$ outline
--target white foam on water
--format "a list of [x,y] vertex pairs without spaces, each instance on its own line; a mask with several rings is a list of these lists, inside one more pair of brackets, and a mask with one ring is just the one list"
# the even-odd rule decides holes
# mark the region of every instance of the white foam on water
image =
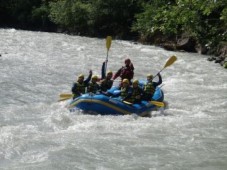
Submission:
[[106,58],[106,52],[105,39],[89,38],[62,34],[21,31],[13,29],[0,29],[0,38],[5,41],[0,41],[0,51],[2,55],[0,62],[0,169],[54,169],[152,169],[227,169],[227,148],[227,126],[226,122],[227,118],[227,77],[226,70],[218,65],[206,60],[207,56],[192,53],[170,52],[157,47],[138,44],[113,39],[109,52],[108,69],[114,72],[124,64],[125,56],[129,56],[135,66],[135,78],[145,79],[148,73],[155,74],[161,70],[170,56],[175,55],[179,58],[175,63],[162,71],[163,83],[162,89],[164,90],[167,108],[154,111],[151,118],[145,118],[139,117],[134,114],[126,116],[110,116],[90,115],[81,111],[69,112],[65,107],[66,102],[57,102],[60,93],[70,93],[72,84],[76,79],[78,74],[84,73],[87,77],[91,68],[94,74],[101,75],[101,67]]

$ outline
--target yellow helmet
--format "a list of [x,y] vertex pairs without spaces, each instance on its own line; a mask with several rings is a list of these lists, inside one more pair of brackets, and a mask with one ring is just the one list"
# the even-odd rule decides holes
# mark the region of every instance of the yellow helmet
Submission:
[[123,79],[122,83],[126,83],[129,84],[129,80],[127,79]]
[[98,76],[94,75],[93,77],[92,75],[92,80],[98,80]]
[[133,81],[133,84],[137,84],[138,86],[139,82],[137,79]]
[[84,78],[84,76],[85,75],[81,74],[77,77],[80,78]]
[[107,75],[110,74],[112,75],[114,73],[112,71],[109,71],[108,70]]
[[151,74],[149,74],[148,73],[147,78],[152,79],[153,79],[153,75]]

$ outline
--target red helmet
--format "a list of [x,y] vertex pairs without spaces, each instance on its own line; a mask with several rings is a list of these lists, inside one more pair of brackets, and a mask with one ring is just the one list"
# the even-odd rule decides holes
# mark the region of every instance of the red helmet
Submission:
[[130,64],[131,62],[132,61],[128,58],[126,59],[125,60],[125,64]]

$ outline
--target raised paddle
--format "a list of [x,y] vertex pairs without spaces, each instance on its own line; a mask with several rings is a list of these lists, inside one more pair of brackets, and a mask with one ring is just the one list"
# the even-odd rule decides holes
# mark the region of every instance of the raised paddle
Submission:
[[108,53],[111,45],[112,39],[112,37],[111,36],[107,36],[106,39],[106,45],[107,51],[106,62],[105,67],[104,74],[106,74],[107,67],[108,57]]
[[170,57],[167,61],[165,65],[153,78],[154,78],[162,71],[167,67],[173,64],[177,59],[177,57],[173,55],[173,56]]

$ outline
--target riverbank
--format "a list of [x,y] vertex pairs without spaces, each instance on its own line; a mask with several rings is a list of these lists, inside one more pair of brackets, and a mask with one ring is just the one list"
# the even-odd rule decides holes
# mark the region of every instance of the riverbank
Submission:
[[208,46],[204,46],[200,44],[191,38],[185,37],[177,39],[178,40],[172,39],[164,39],[160,37],[153,37],[152,40],[142,39],[139,40],[141,43],[146,44],[150,42],[152,42],[153,45],[156,45],[161,47],[169,51],[182,51],[196,53],[207,55],[212,55],[206,60],[211,61],[219,64],[222,66],[227,69],[227,42],[220,42],[219,45],[216,46],[218,47],[210,48]]
[[[213,48],[208,48],[207,46],[203,46],[194,40],[190,38],[186,37],[183,37],[176,40],[172,38],[173,39],[167,39],[160,36],[153,37],[149,39],[141,37],[133,36],[132,35],[125,37],[127,36],[121,36],[115,35],[117,36],[113,36],[113,39],[125,40],[129,41],[133,41],[136,43],[140,43],[148,45],[155,45],[164,48],[165,50],[172,51],[182,51],[196,53],[207,55],[212,55],[206,60],[211,61],[219,64],[222,66],[227,69],[227,42],[221,42],[217,47]],[[78,33],[62,30],[64,29],[55,28],[57,29],[52,29],[51,31],[41,30],[35,30],[36,31],[47,32],[62,33],[70,35],[80,35]],[[93,36],[86,35],[88,36],[86,37],[91,37],[104,38],[103,35],[97,36],[99,35]],[[22,30],[34,31],[34,30],[24,29]],[[5,29],[15,29],[13,28],[2,28]],[[0,54],[0,58],[1,56],[3,54]]]

